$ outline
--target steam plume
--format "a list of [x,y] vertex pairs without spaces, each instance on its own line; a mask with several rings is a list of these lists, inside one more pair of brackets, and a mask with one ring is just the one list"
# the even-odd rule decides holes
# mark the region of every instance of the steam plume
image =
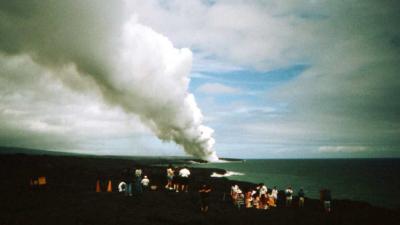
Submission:
[[138,114],[141,119],[162,141],[173,141],[182,147],[187,153],[197,157],[211,161],[218,159],[213,149],[214,141],[212,137],[213,130],[202,124],[202,114],[196,103],[194,96],[188,92],[189,76],[192,63],[192,52],[188,49],[176,49],[167,38],[148,27],[139,23],[135,15],[124,10],[123,2],[115,3],[92,1],[42,1],[19,4],[14,2],[1,3],[0,20],[0,51],[9,54],[28,54],[38,63],[54,70],[67,65],[74,65],[81,75],[92,79],[106,102],[111,105],[121,107],[128,113]]

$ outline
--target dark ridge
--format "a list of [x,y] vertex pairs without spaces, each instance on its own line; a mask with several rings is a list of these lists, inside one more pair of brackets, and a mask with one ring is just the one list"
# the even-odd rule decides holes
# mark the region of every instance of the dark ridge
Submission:
[[55,156],[70,156],[85,157],[94,158],[117,159],[125,159],[143,162],[143,163],[148,164],[167,164],[174,161],[174,164],[181,164],[202,163],[207,163],[207,161],[190,157],[178,156],[140,156],[118,155],[97,155],[91,154],[75,153],[59,151],[36,149],[13,147],[0,146],[0,154],[9,154],[32,155]]
[[14,147],[0,146],[0,154],[16,154],[35,155],[49,155],[72,156],[84,156],[87,154],[72,153],[68,152],[56,151],[47,150],[35,149],[18,147]]

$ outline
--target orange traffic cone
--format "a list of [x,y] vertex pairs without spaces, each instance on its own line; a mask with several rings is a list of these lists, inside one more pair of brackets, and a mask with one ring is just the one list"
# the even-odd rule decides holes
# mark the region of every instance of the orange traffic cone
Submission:
[[111,180],[109,180],[107,190],[107,192],[112,192],[112,184]]
[[99,179],[98,181],[97,179],[96,186],[96,192],[101,192],[100,183]]

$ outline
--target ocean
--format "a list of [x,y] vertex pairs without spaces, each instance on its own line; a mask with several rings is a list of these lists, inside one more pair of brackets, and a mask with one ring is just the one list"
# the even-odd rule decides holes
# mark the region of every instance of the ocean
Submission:
[[400,159],[273,159],[263,160],[246,160],[243,162],[231,162],[200,164],[194,165],[198,167],[217,168],[224,169],[229,172],[227,177],[232,180],[246,181],[256,183],[264,183],[270,188],[276,186],[280,189],[284,189],[291,185],[296,193],[301,188],[303,188],[307,196],[313,198],[319,198],[319,190],[323,188],[327,188],[331,190],[333,199],[347,199],[364,201],[376,206],[380,206],[388,208],[400,208]]

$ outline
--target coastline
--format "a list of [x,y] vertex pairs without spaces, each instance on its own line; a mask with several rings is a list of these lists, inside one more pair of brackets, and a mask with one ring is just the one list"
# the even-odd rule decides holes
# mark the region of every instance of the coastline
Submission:
[[[289,208],[279,207],[269,210],[245,209],[237,210],[228,198],[231,185],[237,184],[243,189],[254,187],[253,183],[229,180],[225,177],[210,177],[213,172],[221,174],[227,172],[221,169],[201,168],[190,168],[192,172],[189,193],[176,193],[165,191],[165,166],[152,166],[156,164],[177,163],[170,159],[154,158],[150,160],[134,159],[107,158],[76,156],[58,156],[15,154],[4,155],[0,154],[0,178],[3,183],[0,188],[2,202],[0,210],[0,223],[9,225],[16,224],[257,224],[270,222],[276,224],[393,224],[400,220],[399,210],[371,206],[369,203],[346,200],[333,200],[333,213],[324,213],[320,200],[314,199],[306,199],[305,209],[300,209],[294,206]],[[126,197],[120,193],[116,192],[118,183],[121,179],[121,171],[126,167],[135,168],[142,168],[144,173],[149,176],[151,183],[160,187],[157,191],[149,191],[140,196]],[[205,215],[200,212],[198,195],[197,191],[202,183],[208,183],[213,189],[210,198],[210,211]],[[37,190],[30,190],[29,185],[29,179],[35,176],[47,176],[47,186]],[[105,192],[108,180],[112,181],[113,192],[109,193]],[[102,193],[95,193],[96,180],[100,180]],[[179,161],[178,166],[185,162]]]
[[215,167],[244,174],[244,176],[232,176],[227,178],[229,179],[257,183],[264,183],[270,188],[276,186],[281,189],[285,189],[289,186],[292,186],[296,193],[301,187],[305,192],[307,197],[319,199],[319,190],[326,188],[331,189],[334,199],[346,199],[356,201],[364,201],[374,206],[396,209],[400,208],[400,197],[391,193],[396,193],[400,184],[400,159],[346,159],[348,160],[336,159],[295,159],[258,159],[256,160],[249,160],[245,163],[199,164],[194,165],[197,167],[208,168]]

